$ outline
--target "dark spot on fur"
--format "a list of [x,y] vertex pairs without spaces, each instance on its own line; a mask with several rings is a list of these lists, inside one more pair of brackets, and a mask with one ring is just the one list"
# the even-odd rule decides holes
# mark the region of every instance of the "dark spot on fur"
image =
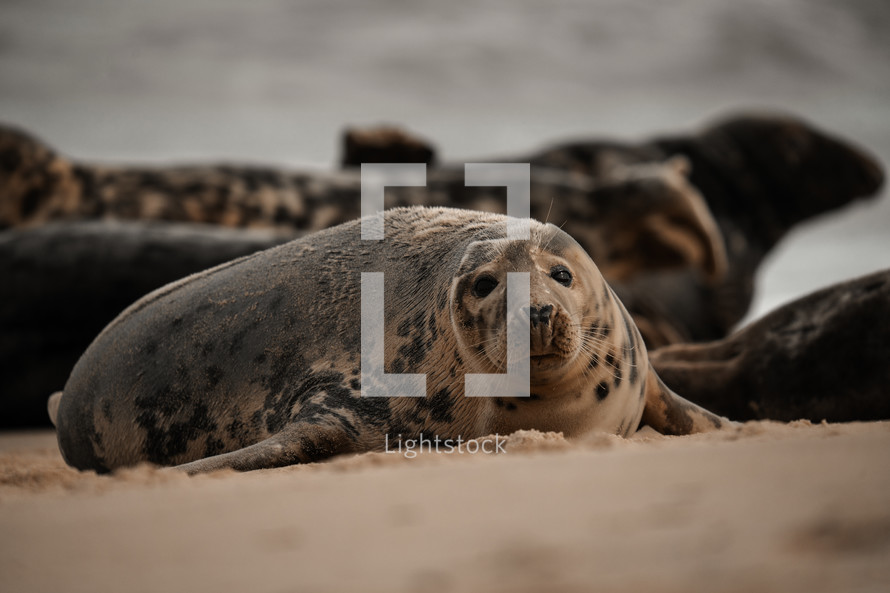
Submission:
[[273,222],[282,223],[288,221],[290,217],[287,208],[282,205],[278,205],[275,209],[273,216]]
[[355,379],[351,379],[349,384],[351,388],[352,389],[357,392],[360,392],[361,388],[361,385],[359,380],[354,378]]
[[205,446],[204,455],[206,457],[217,455],[223,452],[225,448],[223,441],[211,435],[208,438]]
[[417,400],[417,407],[429,411],[429,418],[435,422],[449,423],[453,421],[452,411],[454,400],[452,393],[446,386],[431,396]]
[[143,451],[149,461],[160,464],[169,464],[175,457],[185,453],[190,442],[214,432],[217,427],[210,417],[208,406],[203,402],[198,402],[191,406],[190,411],[185,405],[188,395],[169,387],[150,397],[136,397],[135,404],[138,411],[136,420],[138,425],[145,430],[145,440]]
[[327,387],[327,392],[323,401],[324,409],[331,410],[350,410],[363,422],[379,427],[389,421],[391,416],[391,411],[389,398],[380,398],[376,397],[364,398],[353,390],[338,382]]
[[428,344],[425,340],[423,335],[417,334],[410,343],[404,345],[399,348],[398,352],[400,356],[405,359],[410,369],[417,369],[425,358],[429,349]]
[[[93,446],[93,451],[100,451],[104,449],[103,434],[97,430],[95,426],[91,423],[87,429],[89,439]],[[106,473],[110,470],[104,463],[104,459],[96,458],[92,466],[99,473]]]
[[517,409],[517,405],[513,402],[512,401],[506,403],[506,410],[511,411],[513,411]]
[[397,328],[397,336],[402,337],[406,337],[410,335],[412,328],[412,323],[411,319],[405,318],[399,324]]
[[234,355],[238,353],[244,345],[244,341],[246,337],[253,329],[252,327],[244,327],[232,336],[228,351],[230,355]]
[[608,385],[604,380],[597,385],[596,389],[596,393],[597,399],[601,401],[605,399],[609,394],[610,390]]
[[26,218],[35,212],[40,204],[41,198],[45,193],[38,188],[32,188],[23,195],[21,205],[21,213],[24,219]]
[[431,312],[429,315],[427,322],[427,327],[433,341],[438,340],[438,329],[436,323],[436,318],[435,313]]
[[219,367],[215,365],[211,365],[205,369],[205,375],[207,383],[208,388],[212,389],[216,387],[219,383],[224,374],[223,370]]
[[[295,413],[304,419],[321,414],[330,413],[333,409],[346,406],[346,402],[352,402],[349,407],[358,407],[362,401],[379,399],[354,397],[351,389],[345,385],[344,377],[341,373],[330,370],[315,372],[309,370],[301,363],[295,364],[293,360],[284,360],[276,359],[273,364],[273,376],[269,378],[268,384],[270,391],[265,400],[261,418],[267,431],[273,433],[280,431],[284,426],[293,421]],[[323,394],[323,405],[308,402],[315,396]],[[349,423],[343,419],[341,423],[346,430]]]
[[594,321],[586,330],[588,338],[596,340],[600,340],[604,339],[609,336],[611,329],[608,325],[600,325],[598,322]]
[[243,443],[243,439],[246,427],[240,418],[235,417],[225,428],[230,439],[237,443]]
[[0,169],[6,172],[12,172],[18,168],[22,161],[21,153],[13,148],[9,148],[0,152]]
[[85,198],[90,198],[96,195],[96,179],[93,170],[77,166],[73,170],[74,177],[80,185],[80,191]]
[[[344,408],[330,409],[325,405],[321,406],[313,403],[304,406],[301,410],[299,415],[295,418],[295,422],[318,426],[336,424],[347,435],[353,439],[358,438],[359,432],[353,423],[345,414],[337,409],[342,410]],[[327,392],[322,392],[325,396],[325,400],[327,400]],[[380,399],[378,398],[367,398],[370,399]]]
[[307,463],[323,457],[323,450],[314,442],[309,438],[300,438],[300,462]]

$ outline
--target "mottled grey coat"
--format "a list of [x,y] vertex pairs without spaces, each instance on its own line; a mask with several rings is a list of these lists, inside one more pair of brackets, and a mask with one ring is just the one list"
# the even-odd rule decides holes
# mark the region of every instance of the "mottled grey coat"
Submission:
[[[507,241],[504,216],[459,210],[411,208],[387,211],[384,242],[361,241],[359,220],[213,268],[161,288],[128,308],[100,334],[75,367],[61,397],[56,416],[60,448],[67,462],[75,467],[103,471],[143,461],[184,466],[189,472],[231,467],[242,470],[319,460],[334,454],[383,449],[386,437],[429,435],[467,439],[525,428],[560,430],[569,436],[595,429],[624,434],[635,431],[641,419],[666,432],[689,432],[720,427],[722,420],[687,403],[666,389],[650,368],[643,343],[631,319],[585,252],[556,226],[532,222],[530,241]],[[530,398],[468,398],[463,395],[463,374],[498,372],[493,353],[504,345],[503,291],[493,291],[491,298],[476,295],[473,281],[482,271],[501,280],[509,270],[530,272],[532,308],[547,308],[549,317],[531,331],[551,332],[534,338],[532,355],[550,355],[549,363],[532,364]],[[428,374],[426,398],[364,398],[360,396],[360,276],[362,272],[385,272],[386,372]],[[573,272],[571,286],[557,285],[551,277],[553,266]],[[480,334],[496,336],[487,343],[457,338]]]

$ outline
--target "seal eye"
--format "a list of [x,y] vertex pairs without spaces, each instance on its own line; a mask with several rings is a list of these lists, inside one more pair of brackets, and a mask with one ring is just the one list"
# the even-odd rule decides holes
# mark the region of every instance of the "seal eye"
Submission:
[[569,270],[562,266],[555,266],[551,271],[550,275],[554,280],[563,285],[567,287],[570,287],[572,283],[572,275]]
[[476,297],[483,298],[489,295],[498,285],[498,282],[495,278],[485,275],[478,278],[473,285],[472,292]]

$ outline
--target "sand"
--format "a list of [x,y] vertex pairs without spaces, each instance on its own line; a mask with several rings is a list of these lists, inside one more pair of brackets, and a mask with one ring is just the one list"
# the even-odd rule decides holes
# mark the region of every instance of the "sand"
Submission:
[[294,592],[299,591],[404,591],[409,592],[505,591],[888,591],[890,580],[890,422],[812,425],[806,422],[788,424],[752,423],[724,433],[670,438],[645,431],[630,439],[598,435],[572,443],[553,433],[522,432],[509,436],[500,455],[425,453],[410,459],[396,453],[378,453],[338,459],[327,463],[245,473],[223,472],[190,478],[173,471],[143,466],[104,476],[76,472],[63,464],[51,432],[1,434],[0,442],[0,591],[128,591]]

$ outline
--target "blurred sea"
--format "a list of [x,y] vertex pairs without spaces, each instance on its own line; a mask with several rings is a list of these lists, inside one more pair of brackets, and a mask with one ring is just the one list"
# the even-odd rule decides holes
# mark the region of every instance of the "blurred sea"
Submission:
[[[642,0],[455,0],[451,1],[225,0],[1,0],[0,5],[0,120],[24,126],[74,157],[115,161],[226,160],[329,167],[336,157],[339,133],[346,124],[401,123],[435,141],[443,157],[451,161],[524,151],[564,137],[607,136],[636,139],[658,132],[687,129],[732,107],[789,109],[872,149],[886,166],[890,161],[890,4],[884,0],[763,0],[650,2]],[[890,201],[883,199],[806,225],[785,240],[763,271],[753,317],[816,287],[890,266]]]

